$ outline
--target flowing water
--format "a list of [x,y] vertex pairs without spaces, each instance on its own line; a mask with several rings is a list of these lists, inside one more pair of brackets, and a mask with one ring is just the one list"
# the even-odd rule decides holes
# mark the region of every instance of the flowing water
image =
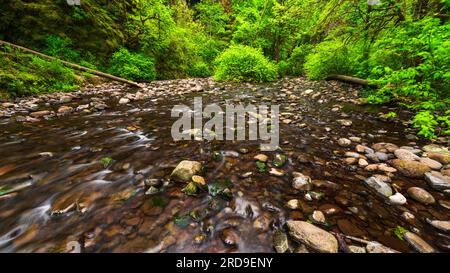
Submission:
[[[0,185],[5,189],[19,186],[20,190],[0,198],[0,250],[4,252],[66,252],[69,248],[86,252],[273,252],[272,236],[275,230],[282,228],[285,221],[291,219],[307,220],[315,209],[326,213],[327,224],[321,228],[372,241],[378,241],[399,251],[408,252],[413,251],[405,242],[394,236],[392,231],[398,226],[420,229],[422,238],[434,246],[448,244],[448,238],[430,227],[426,222],[426,218],[448,219],[448,210],[438,206],[425,206],[412,200],[403,206],[390,205],[366,186],[360,179],[371,175],[362,169],[344,164],[339,153],[351,150],[337,146],[336,139],[343,137],[357,136],[370,145],[379,142],[390,142],[400,146],[411,142],[404,137],[408,132],[401,123],[383,121],[378,118],[378,112],[388,113],[391,109],[354,105],[344,98],[357,92],[353,87],[336,83],[310,82],[300,79],[286,79],[270,85],[249,85],[219,84],[203,81],[203,92],[181,92],[177,82],[156,82],[149,85],[150,89],[159,91],[144,99],[136,100],[124,105],[118,103],[118,98],[107,93],[136,93],[135,89],[128,89],[120,85],[107,85],[110,90],[101,94],[109,108],[102,111],[74,113],[31,123],[3,119],[0,128]],[[287,174],[279,177],[257,171],[253,157],[260,153],[258,141],[173,141],[170,132],[172,124],[177,119],[170,116],[172,106],[184,103],[192,108],[194,96],[202,96],[204,103],[255,103],[280,104],[283,113],[294,121],[290,124],[280,123],[281,152],[288,156],[288,163],[282,168]],[[187,196],[180,191],[186,184],[170,182],[170,173],[181,160],[201,161],[205,167],[204,176],[207,182],[230,180],[232,184],[232,199],[213,198],[206,190],[195,196]],[[324,195],[309,202],[303,199],[303,193],[293,189],[291,183],[293,171],[301,172],[314,178],[314,191]],[[426,187],[425,181],[406,178],[396,174],[393,181],[401,190],[416,185]],[[164,182],[159,192],[153,195],[145,195],[146,188],[142,181],[148,178],[157,178]],[[75,106],[90,103],[97,95],[87,95],[65,104]],[[284,204],[295,198],[300,200],[301,210],[288,210]],[[417,218],[412,224],[399,217],[406,210],[411,211]],[[308,88],[321,93],[315,97],[298,95]],[[344,118],[354,121],[351,127],[343,127],[337,121]],[[57,110],[58,106],[48,103],[39,109]],[[437,199],[444,198],[441,193],[429,190]],[[340,105],[340,111],[331,111],[336,105]],[[249,177],[241,176],[248,172],[253,172]],[[266,153],[271,158],[276,152]]]

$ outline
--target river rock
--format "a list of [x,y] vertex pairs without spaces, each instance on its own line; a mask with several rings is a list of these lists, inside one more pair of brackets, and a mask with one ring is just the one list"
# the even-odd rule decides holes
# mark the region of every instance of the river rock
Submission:
[[350,140],[346,138],[341,138],[339,139],[338,140],[338,145],[342,147],[347,147],[351,145],[351,140]]
[[420,157],[419,157],[410,151],[405,149],[397,149],[394,153],[397,158],[401,160],[412,161],[416,161],[420,159]]
[[352,125],[352,121],[351,120],[343,119],[339,119],[341,120],[337,120],[337,121],[340,125],[348,127]]
[[297,199],[291,199],[293,200],[289,200],[286,205],[287,208],[294,210],[299,208],[300,206],[299,200]]
[[426,156],[431,159],[435,160],[441,163],[442,164],[450,164],[450,155],[442,153],[431,152],[427,152]]
[[424,189],[417,187],[412,187],[407,190],[408,195],[413,199],[421,203],[427,205],[436,203],[435,202],[435,200],[433,196],[428,192]]
[[438,153],[450,155],[450,151],[448,149],[435,144],[430,144],[422,147],[422,149],[423,151],[428,152]]
[[302,190],[307,191],[312,189],[312,181],[310,177],[298,172],[294,172],[293,175],[294,177],[292,183],[292,187],[298,190]]
[[435,170],[439,170],[441,169],[443,165],[439,162],[435,160],[429,158],[423,157],[419,159],[419,161],[424,164],[428,166],[432,169]]
[[285,253],[289,248],[288,239],[286,234],[280,230],[278,230],[274,233],[273,238],[273,244],[275,249],[277,253]]
[[431,225],[437,229],[441,230],[445,232],[449,232],[450,230],[450,221],[432,220],[427,220]]
[[193,175],[197,174],[201,169],[201,163],[196,161],[192,161],[184,160],[185,161],[181,161],[171,174],[171,178],[172,178],[177,181],[183,182],[184,181],[190,181]]
[[358,165],[361,167],[365,167],[369,165],[369,163],[364,159],[362,158],[358,160]]
[[62,106],[58,109],[58,113],[61,114],[65,114],[69,113],[73,111],[73,108],[69,106]]
[[392,189],[389,184],[386,183],[382,181],[377,177],[373,176],[371,177],[366,179],[365,182],[367,185],[375,190],[380,194],[388,198],[391,196],[392,196]]
[[403,236],[403,238],[407,241],[409,245],[415,249],[417,251],[421,253],[433,253],[435,252],[434,248],[417,235],[411,232],[406,232]]
[[396,205],[403,205],[407,203],[407,199],[400,193],[397,192],[397,193],[389,197],[389,200],[391,204]]
[[267,162],[268,158],[268,156],[263,154],[259,154],[255,156],[254,159],[262,162]]
[[330,233],[309,223],[302,221],[287,221],[287,226],[290,234],[295,241],[302,243],[311,248],[321,253],[338,253],[338,244],[336,238]]
[[377,242],[370,242],[366,245],[366,249],[368,253],[399,253],[399,252],[395,250],[385,246]]
[[412,161],[399,159],[395,159],[390,162],[393,167],[397,169],[400,173],[408,177],[416,178],[420,178],[424,176],[423,175],[431,170],[428,166],[422,163],[416,161]]
[[313,212],[312,216],[311,216],[313,220],[319,223],[325,223],[326,221],[325,216],[322,211],[317,210]]
[[450,201],[444,200],[439,200],[439,203],[442,207],[447,209],[450,210]]
[[375,154],[378,159],[378,160],[383,162],[388,160],[389,158],[388,154],[387,154],[383,152],[375,152]]
[[435,171],[433,171],[425,173],[425,179],[432,188],[438,190],[446,190],[450,189],[450,178],[449,176],[445,176],[440,173]]
[[118,103],[121,104],[127,104],[131,101],[127,98],[121,98]]
[[39,111],[30,113],[30,116],[35,117],[33,118],[42,117],[50,114],[51,112],[47,110],[42,110],[44,111]]
[[348,247],[351,253],[367,253],[366,249],[363,247],[356,246],[352,245],[348,246]]
[[381,142],[380,143],[376,143],[372,145],[372,147],[375,151],[384,152],[389,152],[393,153],[395,150],[399,149],[397,145],[391,143],[387,143]]
[[238,244],[239,238],[238,234],[233,229],[229,228],[222,230],[220,237],[224,244],[231,247],[234,246],[235,246]]

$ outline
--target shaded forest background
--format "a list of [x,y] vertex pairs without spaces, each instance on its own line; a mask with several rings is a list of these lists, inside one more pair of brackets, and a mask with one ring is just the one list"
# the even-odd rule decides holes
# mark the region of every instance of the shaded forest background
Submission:
[[[81,6],[69,6],[66,0],[45,0],[37,1],[15,0],[9,1],[1,0],[0,5],[0,39],[38,50],[50,55],[136,81],[214,76],[216,80],[262,82],[274,80],[279,77],[304,75],[313,80],[324,79],[331,74],[344,74],[367,79],[379,88],[367,92],[367,101],[371,103],[396,103],[414,110],[416,114],[412,122],[421,135],[430,138],[450,133],[450,27],[449,20],[450,0],[368,0],[204,0],[200,1],[178,0],[81,0]],[[81,84],[80,75],[56,62],[51,62],[2,46],[0,52],[0,92],[3,97],[14,97],[43,92],[73,90]]]

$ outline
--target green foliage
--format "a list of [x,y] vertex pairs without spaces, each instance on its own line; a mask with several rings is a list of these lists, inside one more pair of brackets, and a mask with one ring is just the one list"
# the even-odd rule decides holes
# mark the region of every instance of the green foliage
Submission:
[[397,226],[393,231],[394,235],[401,240],[404,240],[404,234],[409,231],[407,230],[401,226]]
[[123,48],[113,54],[109,62],[108,72],[114,75],[122,77],[131,80],[148,81],[156,79],[156,71],[153,59],[142,54],[129,52],[127,49]]
[[187,184],[181,191],[185,194],[189,196],[193,196],[197,195],[198,190],[196,184],[193,182],[191,182]]
[[256,161],[255,163],[258,170],[258,172],[263,173],[267,171],[267,166],[264,162],[260,161]]
[[64,66],[59,61],[48,61],[32,55],[22,53],[19,51],[4,46],[0,48],[0,67],[3,67],[0,71],[0,90],[4,91],[3,97],[14,97],[40,93],[44,92],[71,91],[76,89],[81,82],[81,78],[76,75],[74,71]]
[[106,168],[110,166],[114,161],[112,158],[108,157],[105,157],[101,158],[99,162],[105,167],[103,168]]
[[236,45],[238,46],[233,46],[224,51],[215,61],[216,67],[214,78],[219,81],[252,82],[266,82],[275,80],[277,76],[277,67],[271,62],[258,50],[248,46]]
[[304,72],[304,65],[306,57],[307,56],[309,55],[313,47],[309,44],[302,44],[296,47],[295,47],[292,53],[289,58],[285,61],[280,61],[279,64],[279,68],[280,74],[284,75],[299,76],[303,74]]
[[319,44],[314,48],[313,52],[306,57],[306,61],[304,65],[304,68],[307,74],[308,78],[317,80],[318,79],[323,79],[332,74],[354,75],[358,69],[361,55],[358,51],[357,47],[353,46],[348,46],[340,41],[332,40],[334,41],[326,41]]

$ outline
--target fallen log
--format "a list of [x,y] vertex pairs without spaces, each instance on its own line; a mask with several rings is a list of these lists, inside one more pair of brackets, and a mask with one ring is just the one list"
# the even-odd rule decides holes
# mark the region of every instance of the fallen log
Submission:
[[370,85],[368,80],[363,79],[355,77],[343,75],[339,75],[335,74],[337,75],[331,75],[326,78],[328,80],[336,80],[351,83],[365,86],[369,86]]
[[78,70],[92,74],[101,77],[110,79],[115,81],[122,82],[139,88],[143,87],[139,84],[135,82],[125,79],[109,74],[99,71],[95,70],[79,65],[62,60],[30,49],[17,45],[4,41],[0,40],[0,45],[6,45],[23,51],[49,60],[54,61],[56,60],[60,62],[65,66]]

